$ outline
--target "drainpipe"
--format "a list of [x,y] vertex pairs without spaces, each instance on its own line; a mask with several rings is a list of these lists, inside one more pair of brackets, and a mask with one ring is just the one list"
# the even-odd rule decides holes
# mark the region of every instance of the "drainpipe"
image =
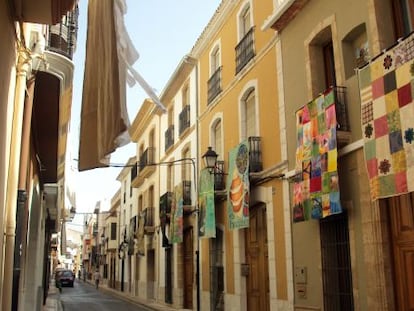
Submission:
[[16,70],[16,83],[14,101],[12,128],[11,138],[10,155],[7,176],[6,205],[5,249],[4,270],[4,277],[2,301],[2,310],[11,310],[12,304],[12,286],[13,274],[14,252],[16,224],[16,217],[18,193],[18,184],[22,133],[23,113],[24,107],[26,84],[27,75],[30,69],[30,65],[31,59],[29,54],[23,45],[18,43],[18,54]]
[[[201,311],[201,278],[200,273],[201,275],[200,266],[200,244],[199,227],[200,213],[198,201],[198,189],[200,189],[200,183],[196,190],[196,204],[197,216],[196,221],[197,227],[196,225],[197,230],[196,235],[197,240],[196,251],[196,304],[197,311]],[[200,148],[198,139],[200,130],[199,113],[199,91],[198,93],[199,87],[199,63],[197,59],[197,63],[195,67],[196,73],[196,146],[197,162],[194,168],[195,171],[197,166],[197,172],[200,165],[199,162],[200,157],[199,156]],[[198,178],[198,174],[194,171],[194,175]],[[194,180],[195,184],[198,181]]]

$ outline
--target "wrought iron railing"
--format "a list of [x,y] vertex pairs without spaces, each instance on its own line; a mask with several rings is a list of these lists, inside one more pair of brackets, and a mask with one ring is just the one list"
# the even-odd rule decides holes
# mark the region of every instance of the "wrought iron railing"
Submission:
[[169,149],[174,143],[174,125],[170,125],[168,129],[166,130],[165,135],[165,151]]
[[148,147],[141,155],[139,161],[139,172],[141,171],[147,166],[154,164],[154,147]]
[[65,15],[63,17],[60,23],[54,25],[50,25],[47,36],[47,40],[46,49],[68,57],[70,59],[72,59],[76,46],[77,35],[78,25],[78,20],[79,10],[77,5],[74,10],[69,12]]
[[172,192],[165,192],[160,198],[160,208],[159,213],[161,221],[163,221],[168,222],[171,211],[171,209],[173,194]]
[[217,161],[216,166],[216,167],[214,170],[214,190],[218,191],[225,190],[225,182],[224,165],[224,161]]
[[191,193],[191,180],[184,180],[182,181],[183,193],[183,205],[188,206],[189,206],[192,204]]
[[154,216],[155,211],[154,207],[148,207],[144,209],[145,213],[145,226],[148,227],[153,227],[155,225]]
[[252,136],[248,138],[249,148],[249,168],[250,172],[259,172],[263,170],[262,156],[261,143],[261,137],[258,137]]
[[186,129],[190,127],[190,105],[186,105],[180,113],[179,116],[179,135],[181,135],[184,131]]
[[236,74],[242,70],[247,64],[255,55],[254,46],[254,27],[252,27],[245,35],[237,45],[235,49],[236,51]]
[[220,94],[222,90],[221,85],[221,75],[222,67],[220,67],[216,69],[216,70],[212,75],[208,81],[208,104],[209,104],[216,98],[218,94]]
[[350,131],[350,130],[347,105],[346,96],[346,87],[340,86],[337,86],[333,87],[335,98],[336,117],[337,119],[337,130],[340,131]]
[[138,168],[137,163],[135,163],[131,170],[131,184],[133,180],[137,177],[138,173]]

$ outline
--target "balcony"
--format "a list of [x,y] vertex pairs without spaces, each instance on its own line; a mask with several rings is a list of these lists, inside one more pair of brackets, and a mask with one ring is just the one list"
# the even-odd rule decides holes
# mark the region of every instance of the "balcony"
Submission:
[[155,208],[153,207],[148,207],[144,209],[145,215],[144,230],[144,234],[150,235],[154,234],[155,230],[155,220],[154,222]]
[[181,136],[184,132],[186,129],[190,127],[190,105],[186,105],[180,113],[179,116],[179,136]]
[[191,180],[184,180],[182,181],[183,199],[183,206],[190,206],[192,205],[191,190]]
[[215,200],[225,200],[227,197],[226,187],[225,180],[226,176],[224,172],[224,161],[217,161],[216,163],[216,167],[214,170],[214,186]]
[[171,192],[165,192],[160,198],[160,208],[159,213],[161,224],[166,224],[170,222],[171,204],[172,206],[173,193]]
[[252,27],[245,35],[237,45],[235,49],[236,51],[236,74],[240,72],[248,63],[255,55],[254,46],[254,27]]
[[[148,147],[141,155],[137,164],[131,171],[131,186],[137,188],[142,185],[146,178],[150,177],[156,170],[156,166],[154,165],[155,157],[155,147]],[[133,178],[134,174],[136,176]]]
[[346,97],[346,87],[338,86],[333,87],[335,99],[335,104],[337,124],[337,147],[340,148],[350,143],[351,137],[350,127],[348,113]]
[[221,85],[221,75],[222,67],[219,67],[212,75],[208,81],[208,104],[209,104],[220,94],[222,90]]
[[64,15],[60,23],[54,25],[50,25],[47,38],[47,42],[46,49],[53,52],[63,55],[72,60],[74,51],[76,47],[77,34],[78,26],[78,20],[79,10],[77,6],[74,10]]
[[166,131],[165,134],[165,151],[167,151],[174,143],[174,125],[170,125]]
[[263,170],[262,158],[261,143],[261,137],[255,137],[253,136],[248,138],[249,150],[249,171],[250,173],[254,173],[259,172]]

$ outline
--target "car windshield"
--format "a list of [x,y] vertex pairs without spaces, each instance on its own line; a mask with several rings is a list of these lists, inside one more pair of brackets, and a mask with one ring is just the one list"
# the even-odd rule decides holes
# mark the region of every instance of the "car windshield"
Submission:
[[69,277],[67,276],[72,276],[72,272],[70,271],[64,271],[63,273],[62,271],[62,276]]

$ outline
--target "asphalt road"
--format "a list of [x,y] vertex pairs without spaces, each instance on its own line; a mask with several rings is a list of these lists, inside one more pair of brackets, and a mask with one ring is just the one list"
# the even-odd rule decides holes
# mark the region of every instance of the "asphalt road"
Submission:
[[149,311],[152,309],[149,309],[144,306],[130,303],[110,294],[104,290],[100,289],[98,290],[92,285],[76,279],[75,282],[74,287],[63,287],[60,297],[64,311],[114,311],[112,310],[120,311]]

